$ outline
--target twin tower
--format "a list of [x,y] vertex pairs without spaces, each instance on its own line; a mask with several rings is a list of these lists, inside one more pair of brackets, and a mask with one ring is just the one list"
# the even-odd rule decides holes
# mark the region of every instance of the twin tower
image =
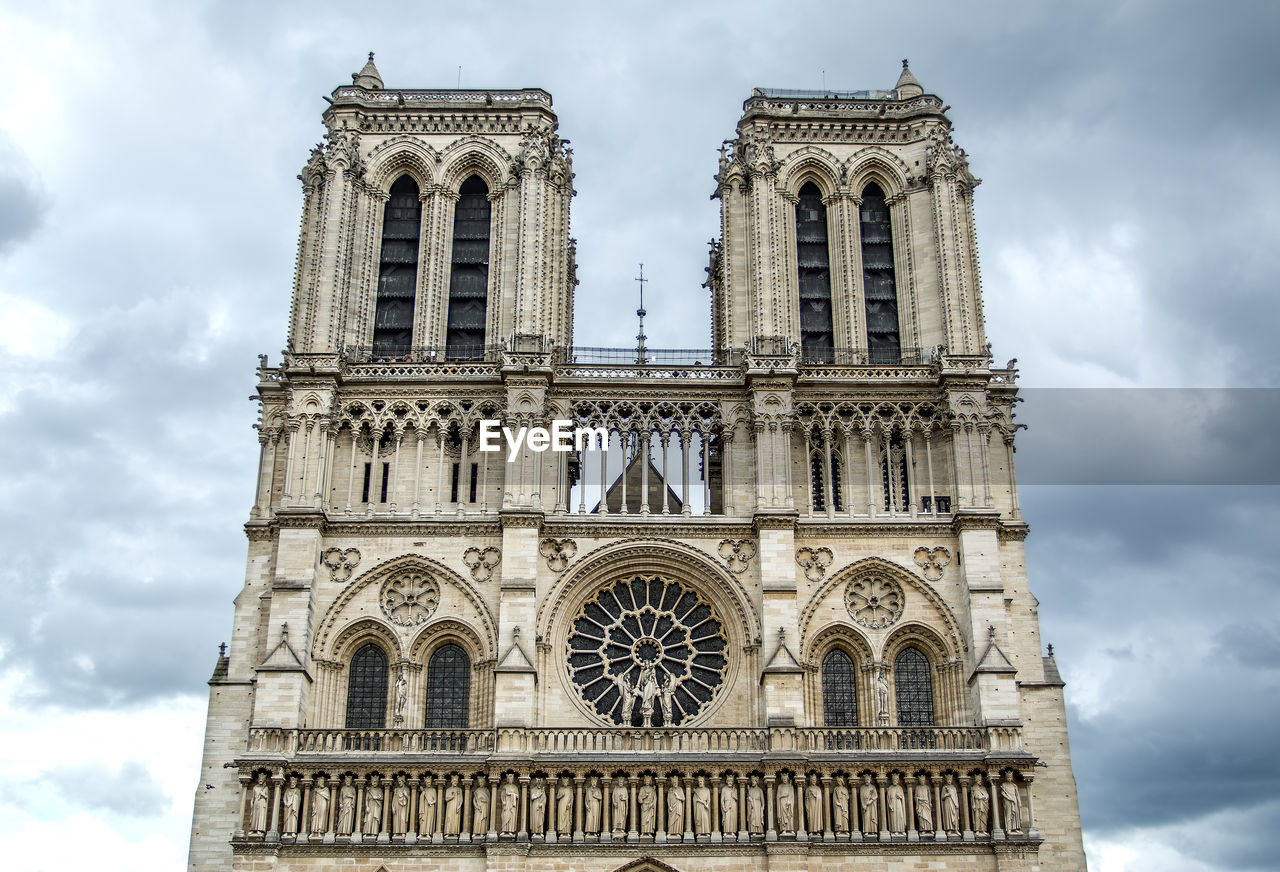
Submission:
[[[326,135],[302,169],[303,215],[287,347],[281,364],[258,367],[260,463],[247,525],[248,558],[229,648],[216,660],[190,851],[190,869],[517,870],[807,870],[820,863],[850,869],[1079,870],[1084,860],[1058,667],[1041,649],[1035,599],[1028,589],[1014,465],[1016,370],[991,364],[984,331],[972,209],[973,178],[941,104],[905,68],[893,90],[848,92],[753,91],[715,177],[723,224],[708,263],[711,347],[693,353],[574,346],[575,246],[569,227],[573,163],[546,92],[388,89],[370,60],[324,111]],[[590,431],[595,439],[484,448],[493,427]]]

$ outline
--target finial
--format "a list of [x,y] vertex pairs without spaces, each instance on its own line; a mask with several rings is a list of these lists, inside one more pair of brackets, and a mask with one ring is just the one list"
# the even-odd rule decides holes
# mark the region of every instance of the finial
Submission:
[[899,92],[899,98],[904,98],[917,97],[924,93],[923,89],[919,82],[911,72],[908,65],[908,59],[904,58],[903,63],[902,71],[894,88]]
[[[906,69],[908,68],[908,59],[904,58],[902,61],[903,68]],[[370,59],[372,59],[372,52],[370,55]]]
[[639,322],[639,331],[637,335],[637,364],[642,365],[646,364],[646,349],[645,342],[647,338],[644,332],[643,320],[647,313],[643,304],[644,285],[648,281],[643,274],[643,263],[639,263],[639,275],[635,280],[640,283],[640,305],[636,312]]
[[225,659],[227,650],[227,644],[224,642],[219,644],[219,655],[220,659]]
[[996,630],[994,625],[989,625],[988,632],[988,636],[990,640],[994,642],[996,637]]
[[512,631],[513,635],[513,641],[518,643],[518,639],[520,634],[520,629],[519,625],[514,626]]
[[[374,59],[374,53],[375,52],[371,51],[368,54],[368,61],[373,63]],[[906,65],[906,61],[904,59],[904,66]]]
[[287,640],[288,634],[288,622],[283,622],[281,632],[282,640]]
[[1047,653],[1049,657],[1053,657],[1053,646],[1050,642],[1047,646]]
[[779,627],[778,632],[780,645],[785,645],[786,627]]

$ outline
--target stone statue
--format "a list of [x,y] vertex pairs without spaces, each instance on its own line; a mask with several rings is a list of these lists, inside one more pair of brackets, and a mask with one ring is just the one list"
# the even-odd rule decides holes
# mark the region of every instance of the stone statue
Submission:
[[660,702],[664,725],[669,727],[673,725],[673,713],[674,695],[676,687],[675,677],[668,672],[660,688]]
[[1020,794],[1012,772],[1007,772],[1005,781],[999,786],[1005,833],[1022,833]]
[[425,778],[420,801],[420,815],[419,830],[421,835],[433,835],[438,829],[437,817],[437,789],[432,778]]
[[611,794],[611,804],[612,830],[615,835],[623,835],[627,829],[628,790],[626,780],[618,777],[613,783]]
[[408,829],[409,807],[410,795],[405,775],[399,775],[392,796],[392,835],[404,835]]
[[984,785],[982,776],[978,775],[974,779],[973,787],[970,793],[973,817],[973,827],[976,834],[987,835],[989,829],[989,817],[990,799],[988,791]]
[[783,772],[777,790],[777,817],[778,833],[783,834],[792,834],[795,830],[794,816],[795,802],[795,794],[794,787],[791,782],[789,773]]
[[849,809],[850,793],[843,776],[835,778],[832,797],[834,825],[835,833],[847,833],[849,829]]
[[678,777],[672,779],[672,783],[668,790],[667,797],[668,820],[667,831],[670,835],[683,834],[684,828],[685,793]]
[[352,775],[346,775],[339,792],[338,807],[338,819],[337,830],[339,834],[349,835],[354,829],[356,796],[356,791],[352,783]]
[[407,702],[408,686],[406,671],[402,668],[397,677],[394,688],[395,696],[394,716],[393,723],[400,726],[404,721],[404,713]]
[[269,802],[270,788],[267,782],[267,773],[259,773],[252,787],[249,831],[256,833],[262,833],[266,831]]
[[589,779],[585,792],[584,809],[585,823],[585,833],[598,834],[600,830],[602,799],[602,791],[598,781],[598,777],[593,775]]
[[764,833],[764,793],[759,783],[759,776],[751,775],[747,793],[747,818],[748,830],[750,834],[757,835]]
[[861,831],[866,834],[879,832],[878,815],[878,790],[872,782],[871,774],[867,773],[863,775],[863,782],[859,789],[859,807],[861,815]]
[[614,682],[619,694],[621,703],[620,716],[622,725],[631,726],[635,700],[635,690],[628,681],[626,671],[614,677]]
[[736,833],[738,829],[738,797],[733,774],[726,775],[726,781],[720,792],[721,831],[726,834]]
[[538,777],[531,781],[529,792],[529,833],[540,835],[544,833],[546,817],[546,803],[547,799],[544,778]]
[[573,827],[573,790],[569,776],[562,776],[557,789],[556,800],[556,827],[558,832],[562,834],[571,834]]
[[879,724],[888,724],[889,720],[888,704],[889,686],[883,668],[876,671],[874,688],[876,703],[876,714]]
[[444,792],[443,831],[446,836],[457,836],[460,832],[461,805],[463,794],[457,775],[452,775]]
[[637,795],[640,823],[639,827],[641,835],[650,836],[654,834],[656,827],[656,811],[657,793],[652,781],[652,776],[645,775]]
[[950,835],[959,834],[959,798],[953,775],[947,774],[941,790],[941,818],[942,828]]
[[381,828],[384,798],[384,791],[380,784],[379,776],[373,776],[365,795],[365,812],[362,825],[362,830],[365,834],[374,835],[381,833]]
[[309,830],[313,836],[324,834],[328,828],[328,820],[331,797],[331,790],[325,778],[322,776],[317,778],[312,794],[312,804]]
[[474,838],[483,838],[488,831],[492,799],[490,791],[483,776],[477,779],[476,786],[472,794],[473,820],[470,828]]
[[807,828],[810,833],[820,833],[825,827],[823,808],[823,794],[821,784],[817,777],[810,777],[805,792]]
[[659,691],[655,668],[650,663],[642,667],[639,683],[639,690],[641,705],[642,722],[645,729],[653,726],[654,703]]
[[696,836],[709,835],[711,828],[711,816],[710,812],[711,794],[710,789],[706,784],[704,776],[698,776],[693,791],[693,808],[694,830]]
[[515,835],[518,824],[518,810],[519,790],[515,782],[515,775],[508,772],[499,792],[500,833],[504,835]]
[[288,785],[282,795],[282,820],[281,833],[288,835],[296,835],[299,827],[299,810],[301,799],[301,792],[297,785],[297,777],[290,775]]
[[918,786],[915,791],[914,801],[917,823],[917,827],[920,832],[934,832],[934,828],[932,804],[928,782],[924,775],[919,775],[917,782]]
[[895,772],[891,776],[891,782],[886,791],[886,808],[888,828],[891,833],[897,835],[905,833],[906,829],[906,806],[905,791],[900,781],[899,774]]

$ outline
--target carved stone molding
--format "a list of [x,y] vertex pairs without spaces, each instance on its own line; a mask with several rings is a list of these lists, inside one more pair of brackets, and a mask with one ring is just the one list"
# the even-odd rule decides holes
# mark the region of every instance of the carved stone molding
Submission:
[[498,548],[490,546],[482,549],[473,547],[466,550],[462,556],[463,563],[469,567],[471,576],[474,580],[482,582],[487,581],[492,577],[493,568],[500,562],[501,553]]
[[354,568],[359,564],[361,557],[360,551],[354,548],[342,549],[334,547],[326,550],[322,556],[322,562],[331,570],[331,579],[336,582],[344,582],[349,579]]
[[834,557],[833,552],[824,546],[815,549],[804,547],[798,550],[796,554],[796,562],[805,570],[805,575],[810,581],[817,582],[822,580],[827,569],[833,561]]
[[559,573],[566,570],[570,562],[576,554],[577,550],[576,543],[571,539],[564,539],[544,538],[539,544],[539,552],[546,560],[548,567],[554,572]]
[[870,629],[881,629],[892,625],[902,614],[905,603],[905,597],[902,586],[896,581],[880,573],[871,573],[851,580],[846,590],[846,606],[854,622]]
[[719,544],[718,551],[720,555],[726,562],[730,571],[736,573],[742,573],[747,569],[750,561],[755,555],[756,549],[754,542],[748,539],[724,539]]
[[415,626],[428,620],[435,611],[440,602],[440,590],[438,582],[429,574],[419,569],[407,569],[389,577],[383,584],[379,599],[382,610],[392,622],[402,626]]
[[947,548],[940,546],[932,548],[921,546],[914,551],[914,562],[921,567],[922,574],[930,581],[938,581],[942,577],[944,569],[950,562],[951,554]]

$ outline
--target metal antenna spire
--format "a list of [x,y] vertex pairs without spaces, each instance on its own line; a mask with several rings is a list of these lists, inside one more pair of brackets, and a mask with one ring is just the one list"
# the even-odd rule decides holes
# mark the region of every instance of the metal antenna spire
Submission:
[[640,283],[640,305],[636,313],[639,320],[639,332],[636,337],[638,341],[637,348],[637,364],[642,365],[646,364],[646,349],[645,342],[647,338],[644,331],[644,318],[647,313],[644,307],[643,297],[644,291],[644,285],[648,280],[643,277],[643,263],[639,263],[640,273],[635,280]]

